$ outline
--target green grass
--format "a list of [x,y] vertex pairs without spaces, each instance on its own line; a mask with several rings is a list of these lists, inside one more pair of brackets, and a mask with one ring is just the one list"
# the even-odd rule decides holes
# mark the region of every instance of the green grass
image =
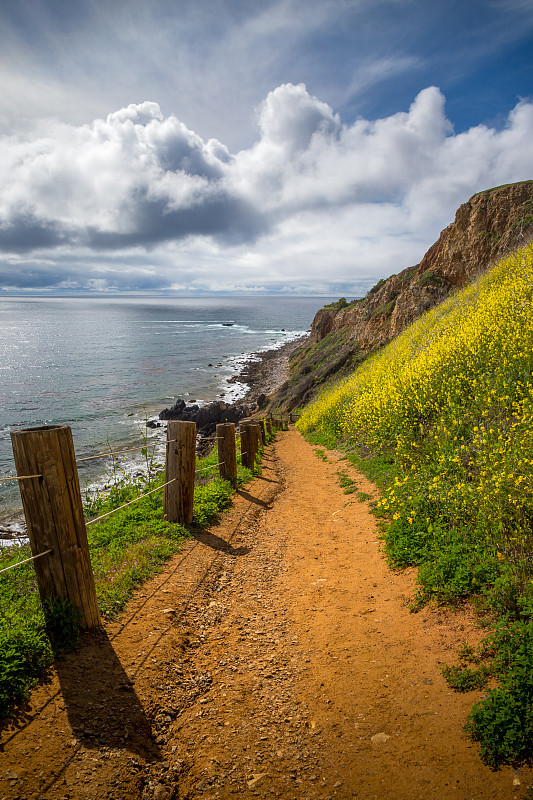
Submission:
[[418,566],[418,591],[411,604],[414,611],[431,601],[454,605],[468,603],[478,608],[480,622],[490,620],[487,664],[474,670],[462,661],[446,674],[451,684],[461,691],[481,685],[491,673],[497,685],[471,710],[466,730],[479,743],[481,757],[492,766],[533,756],[533,245],[528,245],[500,262],[482,278],[425,314],[392,342],[360,365],[354,374],[325,392],[305,410],[296,426],[316,445],[344,448],[352,462],[379,486],[383,498],[373,507],[379,519],[388,560],[394,568]]
[[472,669],[466,665],[461,664],[457,665],[451,665],[443,668],[442,672],[449,686],[456,691],[462,692],[466,692],[485,687],[487,683],[491,673],[489,668],[483,665],[477,669]]
[[366,502],[370,500],[372,500],[372,495],[362,491],[361,491],[356,494],[357,501],[362,502]]
[[[193,525],[190,530],[181,525],[167,523],[163,518],[163,490],[150,495],[87,528],[90,554],[100,612],[105,619],[112,620],[121,612],[137,587],[160,571],[166,561],[178,552],[196,528],[202,528],[214,522],[228,505],[235,490],[229,482],[221,479],[216,468],[218,458],[215,450],[197,463],[198,468],[212,466],[214,470],[200,473],[195,488]],[[35,573],[31,563],[0,575],[0,718],[9,714],[14,706],[27,698],[31,689],[53,661],[54,655],[77,645],[79,631],[79,614],[69,603],[62,601],[48,604],[44,611],[39,599]],[[96,495],[86,494],[85,514],[87,518],[93,518],[116,508],[163,483],[165,478],[161,473],[148,482],[118,482],[109,490]],[[0,569],[31,555],[28,545],[0,549]],[[258,463],[253,472],[238,463],[238,486],[261,472]]]

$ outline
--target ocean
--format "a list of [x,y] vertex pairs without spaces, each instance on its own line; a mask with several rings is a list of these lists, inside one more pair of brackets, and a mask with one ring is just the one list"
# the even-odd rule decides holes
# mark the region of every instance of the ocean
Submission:
[[[23,297],[7,296],[0,299],[0,478],[15,475],[10,436],[11,430],[49,424],[67,424],[71,426],[78,458],[140,445],[147,434],[152,443],[162,439],[162,430],[146,429],[146,421],[180,397],[204,403],[219,398],[231,403],[245,393],[247,387],[227,380],[238,374],[249,355],[276,347],[307,332],[316,311],[334,297],[240,297],[219,295],[206,297]],[[104,484],[117,469],[126,474],[141,470],[144,456],[139,452],[120,458],[85,462],[79,465],[81,488]],[[0,484],[0,526],[18,529],[22,521],[19,490],[15,482]]]

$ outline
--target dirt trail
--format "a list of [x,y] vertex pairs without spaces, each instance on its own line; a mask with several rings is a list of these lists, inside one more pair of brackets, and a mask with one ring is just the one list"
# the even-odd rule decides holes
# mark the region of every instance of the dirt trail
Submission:
[[[496,773],[483,766],[461,727],[479,692],[460,696],[449,691],[440,673],[441,664],[453,661],[458,644],[477,641],[480,634],[466,613],[444,614],[437,611],[410,614],[406,604],[414,589],[414,572],[395,574],[386,567],[368,505],[342,492],[335,472],[341,467],[355,478],[355,471],[334,452],[323,462],[296,431],[289,431],[267,450],[262,476],[240,491],[222,522],[196,540],[135,596],[121,622],[85,639],[83,649],[59,661],[49,683],[36,690],[25,716],[3,730],[0,740],[0,799],[35,798],[94,800],[210,800],[230,798],[401,800],[484,800],[532,797],[533,771],[505,768]],[[374,488],[359,475],[359,490],[372,494]]]

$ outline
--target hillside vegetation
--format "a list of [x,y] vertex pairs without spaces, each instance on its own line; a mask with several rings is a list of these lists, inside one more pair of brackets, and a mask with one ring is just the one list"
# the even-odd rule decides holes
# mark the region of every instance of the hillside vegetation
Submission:
[[419,594],[414,603],[415,609],[431,599],[449,602],[470,599],[491,630],[479,651],[464,650],[460,664],[445,673],[451,685],[462,690],[493,680],[484,699],[475,705],[466,726],[472,737],[480,742],[482,757],[492,765],[525,757],[533,751],[533,250],[531,243],[505,258],[481,278],[425,314],[390,343],[363,363],[353,374],[306,408],[297,426],[301,431],[331,445],[341,443],[360,467],[380,484],[384,494],[375,511],[384,518],[384,542],[392,566],[418,565]]
[[419,263],[381,280],[367,292],[366,296],[348,303],[344,298],[319,310],[312,323],[310,337],[291,355],[291,374],[289,379],[272,398],[271,409],[286,412],[309,403],[325,385],[331,385],[332,378],[340,377],[352,371],[359,362],[391,341],[424,313],[469,284],[500,259],[528,242],[533,235],[533,181],[529,180],[480,192],[458,208],[453,222],[444,229]]

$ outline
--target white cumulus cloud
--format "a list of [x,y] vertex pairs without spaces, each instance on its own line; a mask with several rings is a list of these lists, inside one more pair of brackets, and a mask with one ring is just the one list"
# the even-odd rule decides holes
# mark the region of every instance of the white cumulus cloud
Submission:
[[106,284],[115,288],[161,288],[193,284],[197,275],[199,288],[260,285],[322,291],[352,288],[354,293],[362,291],[375,279],[416,262],[450,220],[457,206],[478,190],[533,177],[533,103],[522,101],[513,109],[501,130],[481,125],[456,135],[445,113],[445,99],[437,87],[427,87],[416,96],[408,110],[377,120],[358,119],[346,125],[330,106],[308,92],[304,84],[282,84],[268,94],[257,110],[257,138],[253,145],[234,154],[217,139],[204,140],[174,115],[164,116],[156,102],[132,104],[86,126],[42,121],[32,135],[4,136],[0,141],[0,277],[4,286],[15,287]]

